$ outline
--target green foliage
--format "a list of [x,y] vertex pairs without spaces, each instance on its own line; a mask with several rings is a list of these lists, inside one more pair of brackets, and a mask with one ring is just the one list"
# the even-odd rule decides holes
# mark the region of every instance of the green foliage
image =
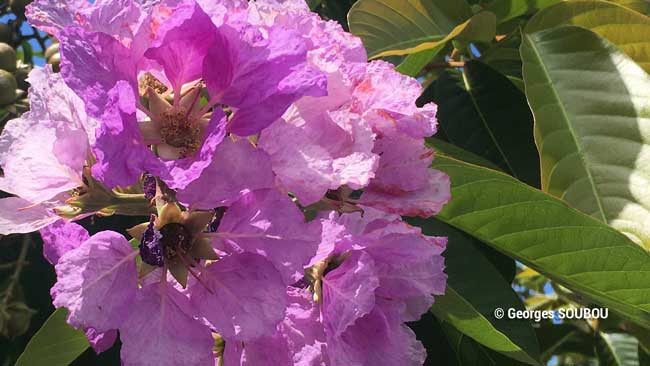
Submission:
[[[433,167],[450,174],[453,199],[435,219],[413,221],[429,234],[448,235],[448,291],[432,308],[455,357],[455,365],[506,365],[535,360],[545,365],[551,358],[556,365],[647,365],[650,331],[650,235],[646,226],[650,219],[648,155],[650,68],[650,3],[645,0],[569,0],[418,1],[360,0],[349,13],[351,31],[363,38],[371,58],[393,55],[407,55],[396,70],[422,79],[426,88],[418,103],[435,102],[438,106],[439,133],[427,142],[438,152]],[[519,262],[514,287],[528,310],[552,310],[599,305],[611,309],[609,319],[541,322],[534,333],[539,352],[512,332],[503,331],[502,324],[489,315],[488,308],[512,303],[512,292],[500,291],[496,275],[509,264],[488,259],[487,246]],[[496,35],[486,21],[471,32],[471,24],[481,13],[496,17]],[[514,345],[519,351],[509,354],[503,350]]]
[[[523,67],[527,93],[536,121],[535,137],[541,156],[543,190],[563,199],[580,210],[610,224],[640,245],[650,250],[650,237],[646,227],[650,216],[650,172],[646,163],[648,152],[644,151],[650,140],[650,77],[638,66],[612,44],[583,28],[564,26],[525,36],[522,48]],[[580,68],[588,62],[589,68]]]
[[650,18],[623,6],[610,2],[597,0],[562,2],[546,8],[534,15],[523,30],[527,33],[533,33],[538,31],[563,25],[574,25],[586,28],[609,40],[627,54],[645,70],[650,72]]
[[66,322],[67,311],[62,308],[55,311],[31,340],[18,360],[15,366],[67,366],[86,350],[90,346],[83,332],[71,328]]
[[471,60],[465,63],[464,71],[450,70],[444,71],[439,78],[428,87],[418,101],[421,105],[434,100],[438,106],[438,119],[440,127],[450,141],[460,147],[476,154],[480,154],[496,164],[503,170],[532,185],[536,185],[539,180],[539,168],[537,164],[537,153],[533,140],[533,118],[526,101],[525,95],[505,77],[480,61]]
[[462,0],[438,1],[434,2],[417,0],[402,1],[398,0],[360,0],[352,8],[348,17],[351,31],[362,38],[370,57],[410,54],[438,47],[453,39],[469,41],[478,40],[490,40],[495,35],[496,19],[494,14],[486,11],[472,16],[471,8]]
[[[446,252],[446,272],[449,276],[446,295],[437,298],[431,310],[436,316],[480,344],[518,360],[533,365],[537,364],[539,350],[533,329],[528,320],[511,320],[494,318],[494,310],[499,307],[523,310],[524,306],[511,288],[510,284],[491,262],[482,253],[474,239],[454,228],[435,219],[411,221],[424,229],[425,234],[447,236],[449,240]],[[472,272],[466,269],[472,267]]]

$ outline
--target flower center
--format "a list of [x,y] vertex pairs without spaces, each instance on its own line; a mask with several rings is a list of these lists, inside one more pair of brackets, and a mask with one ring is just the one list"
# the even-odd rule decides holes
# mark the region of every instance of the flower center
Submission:
[[163,249],[164,255],[166,260],[174,260],[179,255],[184,255],[190,251],[192,247],[192,239],[190,233],[186,227],[181,224],[175,223],[169,223],[161,228],[159,232],[161,233],[160,243]]
[[199,139],[201,130],[184,107],[174,107],[162,113],[161,120],[161,134],[163,142],[171,146],[182,149],[181,153],[184,157],[195,152],[199,146]]

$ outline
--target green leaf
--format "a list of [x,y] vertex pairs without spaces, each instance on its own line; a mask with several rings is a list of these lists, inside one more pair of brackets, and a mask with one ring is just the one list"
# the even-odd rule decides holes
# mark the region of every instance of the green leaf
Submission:
[[540,151],[542,170],[542,189],[623,232],[638,244],[650,250],[650,233],[647,226],[650,221],[650,168],[647,163],[650,156],[650,76],[613,45],[594,33],[580,27],[565,26],[524,36],[521,52],[524,63],[524,77],[528,98],[535,116],[535,139]]
[[515,359],[534,365],[538,364],[539,351],[535,335],[529,320],[516,320],[496,319],[493,314],[496,308],[524,310],[523,305],[506,280],[501,274],[474,244],[472,239],[458,230],[435,219],[411,219],[410,223],[420,226],[425,234],[447,236],[449,241],[444,255],[446,270],[448,277],[446,292],[444,296],[437,297],[431,311],[441,320],[449,323],[461,332],[489,348]]
[[22,354],[17,361],[16,366],[67,366],[86,350],[90,346],[83,332],[73,329],[66,322],[67,312],[64,308],[59,308],[48,318],[41,328],[30,341]]
[[497,0],[489,4],[487,9],[495,13],[499,22],[502,23],[519,16],[527,14],[531,14],[539,10],[559,2],[563,0]]
[[596,348],[600,366],[639,366],[638,341],[632,335],[621,333],[605,333],[601,332],[599,335],[599,344]]
[[512,366],[518,366],[523,364],[497,354],[482,346],[472,339],[464,334],[460,332],[448,323],[444,322],[441,326],[447,336],[448,342],[455,353],[456,357],[456,364],[460,366],[501,366],[505,365]]
[[434,137],[430,137],[426,139],[426,143],[435,150],[436,154],[442,154],[470,163],[486,167],[491,169],[500,170],[498,166],[483,157],[470,152],[450,143]]
[[496,19],[493,13],[487,12],[482,12],[472,16],[471,10],[464,0],[429,1],[417,0],[361,0],[353,5],[348,15],[348,20],[351,32],[362,38],[370,58],[395,55],[404,55],[438,47],[453,39],[459,39],[467,41],[489,41],[494,37],[496,30]]
[[[526,34],[563,25],[574,25],[589,29],[612,42],[647,71],[650,71],[650,18],[620,5],[610,2],[595,0],[577,1],[562,2],[546,8],[537,13],[528,23],[524,30]],[[584,63],[580,68],[585,68]]]
[[609,0],[609,2],[613,2],[646,15],[650,14],[650,1],[646,0]]
[[453,198],[436,217],[465,232],[555,281],[614,311],[646,328],[650,328],[650,293],[647,289],[650,278],[650,255],[619,232],[603,223],[568,206],[560,200],[520,182],[509,175],[440,155],[434,160],[433,167],[450,175]]
[[463,149],[484,157],[493,162],[506,172],[510,172],[521,180],[535,186],[539,185],[538,155],[533,142],[533,119],[524,94],[505,77],[488,66],[478,61],[468,61],[462,73],[455,70],[448,70],[437,80],[428,87],[418,101],[420,105],[432,100],[438,104],[438,121],[441,129],[452,143]]
[[425,66],[434,59],[437,54],[444,48],[445,44],[440,44],[439,46],[429,49],[408,55],[396,68],[397,71],[401,73],[412,77],[416,77],[422,69]]

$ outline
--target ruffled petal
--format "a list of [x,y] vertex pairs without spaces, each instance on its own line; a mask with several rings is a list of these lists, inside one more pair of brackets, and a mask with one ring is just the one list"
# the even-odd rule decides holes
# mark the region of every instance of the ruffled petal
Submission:
[[416,139],[403,135],[390,138],[383,138],[378,141],[373,151],[381,156],[376,176],[364,191],[359,202],[364,205],[374,207],[390,213],[408,216],[418,216],[427,217],[437,214],[451,197],[449,177],[445,173],[429,168],[433,157],[433,152],[425,147],[422,139]]
[[68,322],[73,326],[79,328],[86,328],[91,327],[100,332],[118,328],[128,316],[133,304],[137,287],[137,277],[134,251],[124,237],[116,232],[105,231],[94,235],[77,248],[67,252],[60,258],[56,266],[57,282],[52,289],[54,307],[65,307],[69,310]]
[[375,290],[379,285],[379,280],[375,273],[374,261],[370,256],[362,252],[358,251],[352,253],[341,265],[325,275],[322,281],[323,299],[322,308],[323,324],[329,337],[338,337],[351,325],[359,318],[369,313],[375,307]]
[[202,173],[200,177],[192,182],[184,189],[177,192],[177,199],[186,205],[198,209],[210,209],[216,207],[228,206],[239,197],[240,192],[245,189],[252,190],[272,188],[274,183],[274,177],[270,167],[270,160],[266,153],[254,147],[251,143],[244,139],[234,142],[227,138],[217,147],[212,162]]
[[389,307],[375,307],[371,313],[358,320],[344,333],[338,338],[328,338],[328,350],[332,366],[364,366],[368,365],[379,366],[392,366],[396,365],[413,366],[422,366],[426,357],[426,351],[420,342],[418,342],[413,332],[401,322],[395,311]]
[[196,282],[189,290],[191,297],[192,303],[198,310],[199,314],[207,319],[224,338],[236,340],[250,340],[265,335],[269,335],[273,333],[278,322],[282,320],[286,304],[285,289],[279,273],[265,258],[259,255],[247,253],[228,256],[208,266],[201,275],[201,279],[210,289],[205,288],[203,284]]
[[0,199],[0,235],[5,235],[17,233],[29,233],[41,229],[61,219],[44,205],[38,205],[34,206],[31,202],[21,198],[14,197]]
[[53,265],[57,264],[61,256],[71,250],[78,248],[84,242],[89,239],[90,235],[86,229],[79,225],[65,220],[60,220],[44,228],[39,231],[43,241],[43,253],[46,259]]
[[211,96],[236,110],[228,126],[228,131],[241,136],[247,136],[259,132],[280,117],[292,102],[305,95],[319,96],[326,94],[326,80],[324,75],[306,66],[306,44],[297,33],[279,27],[275,27],[265,30],[266,35],[257,27],[248,25],[238,24],[239,30],[229,25],[222,25],[219,29],[224,38],[211,48],[203,66],[203,75]]
[[303,277],[303,267],[315,253],[317,248],[320,228],[317,223],[305,223],[303,214],[295,205],[288,196],[273,190],[245,191],[239,199],[229,207],[219,225],[216,245],[219,249],[229,252],[246,252],[259,254],[267,258],[282,275],[284,283],[289,285]]
[[155,42],[145,53],[145,57],[155,60],[162,66],[166,77],[170,82],[175,90],[180,91],[182,84],[201,78],[203,62],[217,35],[217,30],[210,18],[197,3],[192,4],[188,3],[182,5],[175,10],[170,18],[160,26],[159,32],[166,35],[159,42]]
[[121,356],[123,366],[148,366],[152,365],[165,366],[190,365],[195,366],[214,366],[214,360],[212,350],[214,342],[209,328],[187,313],[192,308],[187,298],[173,287],[167,284],[154,283],[144,287],[138,291],[136,300],[130,310],[130,315],[128,319],[119,330],[122,343]]
[[85,334],[90,344],[94,351],[98,354],[103,352],[111,348],[115,342],[118,334],[117,330],[110,330],[102,333],[98,332],[93,328],[89,328],[85,330]]

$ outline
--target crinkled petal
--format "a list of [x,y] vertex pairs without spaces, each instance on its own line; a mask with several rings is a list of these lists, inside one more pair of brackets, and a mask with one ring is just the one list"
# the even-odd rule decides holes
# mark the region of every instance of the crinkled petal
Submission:
[[53,265],[57,264],[61,256],[69,251],[77,248],[90,237],[88,231],[80,225],[64,220],[60,220],[40,230],[40,232],[43,242],[43,253],[46,259]]
[[30,84],[30,101],[31,109],[20,118],[9,121],[3,130],[0,139],[0,161],[5,175],[1,179],[0,188],[33,202],[40,202],[50,199],[58,194],[82,185],[81,171],[89,150],[89,135],[94,133],[96,122],[86,116],[83,103],[64,83],[59,74],[55,74],[49,68],[43,69],[38,68],[31,71],[28,80]]
[[203,172],[200,177],[192,182],[184,189],[178,192],[176,197],[185,204],[197,209],[210,209],[216,207],[228,206],[239,197],[240,192],[245,189],[253,190],[271,188],[274,184],[274,177],[270,167],[270,159],[264,151],[256,148],[248,141],[244,139],[234,142],[227,138],[217,147],[211,164]]
[[176,8],[173,14],[158,30],[166,35],[145,52],[145,57],[155,60],[163,67],[166,77],[171,83],[175,90],[179,90],[183,84],[200,78],[204,59],[208,51],[212,46],[217,35],[217,31],[209,16],[205,13],[197,3],[188,3]]
[[6,235],[16,233],[28,233],[36,231],[53,223],[61,219],[56,215],[47,207],[43,205],[35,205],[24,199],[16,197],[0,198],[0,235]]
[[451,198],[449,177],[444,173],[429,168],[434,152],[425,147],[422,139],[416,139],[403,135],[387,138],[383,138],[377,141],[374,152],[381,156],[375,179],[372,180],[360,199],[361,204],[374,207],[388,212],[403,215],[429,217],[439,212],[444,204]]
[[90,344],[94,351],[98,354],[103,352],[111,348],[115,342],[117,338],[117,330],[110,330],[102,333],[98,332],[93,328],[89,328],[85,330],[85,334]]
[[[40,202],[51,198],[62,192],[67,191],[82,185],[81,174],[81,169],[76,170],[61,164],[54,153],[54,147],[58,140],[56,134],[57,130],[41,125],[39,120],[32,119],[28,117],[15,119],[8,122],[0,138],[0,151],[4,176],[0,178],[2,189],[22,197],[32,202]],[[84,156],[86,148],[76,152]]]
[[136,300],[130,310],[130,315],[128,319],[119,330],[122,343],[121,356],[123,366],[176,366],[181,365],[204,366],[214,366],[214,360],[212,352],[214,341],[208,327],[187,313],[191,306],[187,298],[173,287],[167,284],[154,283],[144,287],[138,291]]
[[227,24],[219,28],[224,39],[216,43],[210,50],[203,67],[203,75],[211,96],[236,110],[228,127],[228,131],[241,136],[252,135],[265,128],[281,116],[291,103],[304,95],[320,96],[326,93],[326,80],[324,75],[306,66],[306,44],[297,33],[276,26],[265,31],[266,35],[259,28],[248,25],[240,25],[241,29],[235,29]]
[[438,213],[447,202],[451,199],[450,182],[448,175],[438,170],[430,169],[424,173],[428,180],[428,183],[418,190],[403,192],[405,191],[387,189],[378,182],[371,183],[362,196],[360,202],[365,205],[372,206],[390,213],[408,216],[430,217]]
[[329,365],[326,340],[323,326],[320,322],[320,309],[318,305],[313,302],[311,293],[306,290],[294,288],[287,288],[288,303],[285,319],[278,328],[284,335],[293,354],[294,366],[322,366]]
[[269,335],[273,333],[277,324],[283,317],[286,303],[285,294],[285,288],[279,273],[265,258],[259,255],[248,253],[243,253],[225,257],[210,265],[201,273],[201,278],[211,290],[213,294],[200,283],[196,282],[190,289],[192,303],[198,310],[199,314],[207,319],[224,338],[236,340],[250,340],[265,335]]
[[332,366],[392,366],[396,365],[411,366],[422,366],[426,357],[426,351],[413,332],[401,322],[395,311],[381,307],[375,307],[371,313],[358,320],[344,333],[338,338],[328,338],[328,350]]
[[303,205],[308,205],[319,200],[328,189],[336,189],[345,184],[356,190],[364,187],[374,175],[380,157],[372,152],[375,135],[360,115],[341,107],[350,100],[349,88],[340,73],[328,75],[328,95],[320,98],[308,97],[303,98],[287,111],[281,120],[264,130],[260,138],[260,147],[267,151],[272,158],[273,168],[277,175],[279,183],[295,194]]
[[323,301],[322,306],[323,324],[329,337],[338,337],[359,318],[369,313],[375,307],[375,290],[379,285],[379,278],[375,275],[374,261],[370,256],[360,251],[355,251],[338,267],[326,274],[322,280]]
[[421,234],[408,233],[410,234],[391,233],[378,239],[364,250],[374,259],[376,274],[380,279],[380,284],[376,291],[377,296],[403,301],[406,306],[405,311],[405,321],[416,321],[434,303],[433,295],[439,295],[444,294],[447,276],[444,272],[444,258],[440,255],[446,245],[446,238],[427,237]]
[[66,307],[69,311],[68,322],[73,326],[79,328],[95,328],[99,333],[118,328],[126,319],[133,306],[137,285],[137,277],[134,251],[124,237],[116,232],[105,231],[94,235],[77,248],[67,252],[59,260],[56,266],[57,282],[52,289],[54,307]]
[[58,36],[61,42],[60,50],[62,58],[61,65],[61,73],[67,85],[79,95],[86,104],[86,110],[88,114],[101,120],[106,111],[114,101],[115,96],[110,95],[109,91],[113,90],[118,82],[125,82],[133,89],[122,88],[121,94],[130,94],[127,99],[132,99],[134,103],[131,107],[135,113],[135,95],[137,88],[136,71],[135,66],[131,59],[130,51],[115,39],[105,34],[96,32],[89,32],[81,28],[74,27],[65,29]]
[[93,147],[97,161],[92,168],[93,176],[111,188],[118,186],[125,187],[136,183],[143,172],[150,172],[154,174],[159,172],[161,163],[146,146],[141,143],[142,138],[138,129],[135,114],[135,101],[128,85],[124,82],[118,82],[115,88],[108,92],[112,101],[104,112],[102,123],[97,135],[97,140]]
[[30,24],[45,32],[55,35],[62,29],[68,26],[78,25],[77,12],[92,5],[88,0],[71,0],[67,1],[53,0],[36,0],[26,7],[26,15]]
[[303,214],[295,205],[288,196],[271,189],[244,192],[239,199],[230,206],[220,223],[217,236],[216,245],[221,249],[228,252],[246,252],[259,254],[267,258],[282,275],[283,280],[288,286],[303,277],[303,267],[315,253],[317,248],[320,228],[319,223],[305,223]]

